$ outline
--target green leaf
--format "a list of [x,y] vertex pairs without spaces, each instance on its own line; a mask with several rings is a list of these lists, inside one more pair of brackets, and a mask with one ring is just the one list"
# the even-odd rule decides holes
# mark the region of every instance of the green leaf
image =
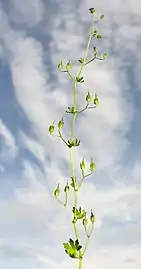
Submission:
[[69,242],[71,246],[74,250],[76,249],[75,246],[74,242],[70,237]]
[[84,58],[81,58],[78,60],[80,63],[84,63]]
[[83,77],[76,77],[76,81],[80,83],[83,83],[84,81]]
[[71,177],[72,181],[70,185],[75,189],[76,187],[76,177]]
[[65,252],[72,258],[78,258],[77,250],[74,242],[70,237],[69,242],[70,243],[63,243],[64,249],[65,247]]
[[75,241],[75,247],[78,252],[82,247],[79,243],[79,240],[77,238]]

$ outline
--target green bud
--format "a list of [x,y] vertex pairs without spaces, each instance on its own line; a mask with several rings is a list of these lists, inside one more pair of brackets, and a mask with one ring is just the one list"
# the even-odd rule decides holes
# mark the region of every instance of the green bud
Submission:
[[54,192],[54,196],[57,198],[58,197],[60,193],[60,189],[59,186],[60,186],[58,182],[58,185]]
[[85,170],[85,166],[84,157],[82,161],[80,164],[80,168],[81,170]]
[[96,219],[91,209],[91,214],[90,219],[92,223],[94,223]]
[[95,94],[94,101],[94,105],[98,106],[99,104],[99,100],[97,94]]
[[63,64],[62,59],[58,65],[58,68],[61,69],[63,68]]
[[64,189],[64,191],[67,195],[68,194],[70,187],[69,189],[68,181],[67,184]]
[[107,54],[105,52],[102,56],[103,59],[106,59],[107,58]]
[[64,126],[64,122],[63,117],[60,122],[59,120],[58,127],[60,129]]
[[90,13],[93,13],[91,14],[95,13],[95,9],[93,8],[89,8]]
[[86,218],[85,217],[82,221],[83,225],[86,227],[88,223],[88,219]]
[[102,20],[104,19],[104,15],[102,14],[100,17],[101,21]]
[[91,100],[91,96],[89,92],[88,92],[86,96],[86,101],[89,103]]
[[70,70],[71,66],[70,60],[66,65],[66,69],[67,71]]
[[50,125],[49,127],[49,131],[50,135],[54,132],[54,125]]
[[95,164],[91,158],[90,169],[92,173],[94,172],[96,167]]
[[97,36],[97,39],[101,39],[102,37],[101,33],[100,35],[99,33]]
[[97,47],[93,47],[93,49],[96,55],[97,53],[98,55],[98,48]]

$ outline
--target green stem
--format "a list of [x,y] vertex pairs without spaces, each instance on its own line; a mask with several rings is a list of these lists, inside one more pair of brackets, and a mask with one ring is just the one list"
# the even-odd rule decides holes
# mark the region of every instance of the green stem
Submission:
[[[84,56],[84,61],[81,66],[78,72],[77,78],[78,77],[80,76],[82,71],[85,66],[87,56],[90,45],[91,40],[92,36],[93,29],[94,23],[94,17],[92,13],[92,25],[91,23],[90,33],[86,49]],[[70,148],[70,163],[71,173],[71,177],[75,177],[74,168],[73,152],[73,148],[74,147]],[[73,116],[71,124],[70,140],[71,142],[74,138],[74,128],[75,122],[77,115],[77,113],[74,113]],[[75,79],[74,83],[73,90],[74,105],[73,103],[74,109],[74,111],[76,111],[77,101],[77,95],[76,90],[77,86],[77,82]],[[78,239],[79,238],[77,226],[76,222],[73,222],[74,234],[75,232],[76,239]],[[74,201],[73,205],[76,209],[77,205],[77,192],[78,191],[74,190]],[[82,254],[80,249],[79,254],[79,269],[82,269]]]
[[82,269],[82,258],[80,258],[79,261],[79,267],[77,268]]
[[92,223],[92,227],[90,231],[89,236],[87,233],[87,238],[85,247],[83,252],[83,256],[84,256],[86,249],[87,249],[90,238],[91,235],[94,227],[94,223]]

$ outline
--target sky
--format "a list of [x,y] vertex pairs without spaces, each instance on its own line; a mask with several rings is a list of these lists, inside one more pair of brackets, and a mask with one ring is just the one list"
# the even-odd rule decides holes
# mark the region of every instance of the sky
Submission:
[[[99,41],[93,39],[89,54],[91,56],[93,46],[98,45],[100,53],[108,53],[108,58],[104,61],[95,61],[86,67],[83,74],[86,83],[78,86],[77,93],[77,106],[82,109],[85,105],[85,96],[88,90],[93,94],[97,92],[100,102],[98,109],[86,111],[77,118],[74,132],[81,142],[81,146],[75,149],[75,173],[78,179],[80,175],[79,162],[85,157],[87,168],[91,157],[95,160],[96,172],[90,177],[86,178],[79,192],[78,203],[89,212],[91,208],[96,216],[95,227],[84,260],[83,268],[95,269],[141,269],[141,263],[141,135],[141,41],[141,4],[139,0],[131,0],[125,1],[113,0],[108,4],[103,0],[83,0],[79,1],[47,0],[0,0],[0,269],[42,269],[46,268],[55,269],[77,268],[77,261],[69,258],[64,251],[62,243],[74,236],[71,220],[72,198],[71,193],[67,209],[63,208],[54,198],[52,193],[59,181],[62,191],[70,175],[69,151],[60,139],[49,136],[48,127],[54,120],[58,122],[63,116],[65,124],[63,131],[64,137],[68,140],[70,129],[70,117],[64,113],[67,108],[73,104],[73,91],[71,82],[65,73],[59,72],[57,66],[60,60],[72,62],[72,73],[76,74],[79,67],[78,59],[83,55],[86,46],[91,20],[88,9],[92,7],[96,9],[96,20],[101,14],[105,14],[105,19],[96,25],[104,37]],[[85,239],[82,227],[80,227],[80,235],[83,244]]]

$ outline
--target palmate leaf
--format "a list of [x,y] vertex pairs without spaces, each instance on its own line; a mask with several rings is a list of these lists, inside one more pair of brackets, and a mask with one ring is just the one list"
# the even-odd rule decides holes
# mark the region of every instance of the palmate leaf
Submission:
[[71,246],[74,250],[76,249],[75,246],[74,242],[70,237],[69,242]]
[[79,241],[77,240],[75,240],[75,243],[70,237],[69,242],[70,243],[63,243],[64,248],[66,253],[72,258],[78,258],[78,252],[82,247],[83,246],[79,245]]

